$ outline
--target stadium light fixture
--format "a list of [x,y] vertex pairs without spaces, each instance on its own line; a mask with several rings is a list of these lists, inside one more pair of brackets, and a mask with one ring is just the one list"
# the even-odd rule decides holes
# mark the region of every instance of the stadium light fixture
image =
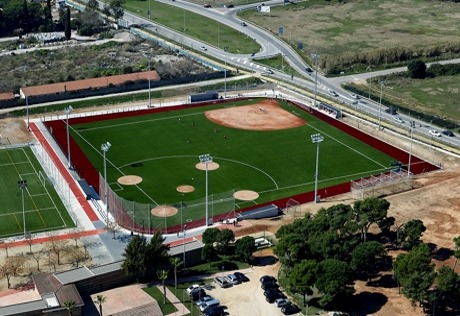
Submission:
[[208,154],[204,154],[199,156],[200,163],[204,163],[205,165],[205,171],[206,171],[205,175],[206,179],[205,186],[206,190],[205,197],[205,208],[206,224],[204,225],[208,226],[209,225],[208,216],[208,164],[212,162],[213,160],[213,158]]
[[24,195],[24,191],[27,187],[27,181],[22,179],[18,181],[18,185],[21,190],[22,196],[22,201],[23,219],[23,227],[24,239],[26,239],[26,229],[25,212]]
[[312,53],[311,55],[313,60],[315,63],[315,86],[314,103],[315,108],[317,105],[317,87],[318,63],[319,58],[320,60],[320,55],[318,54]]
[[104,165],[103,164],[104,170],[104,179],[105,183],[104,192],[104,198],[106,206],[106,216],[107,214],[106,220],[108,224],[109,220],[109,214],[108,195],[108,186],[107,171],[106,154],[109,150],[111,146],[112,145],[108,142],[101,144],[101,149],[103,153],[103,157]]
[[67,150],[68,168],[70,169],[72,168],[70,152],[70,145],[69,126],[69,116],[71,113],[73,109],[72,106],[69,106],[65,108],[64,111],[66,115],[66,119],[67,137]]
[[324,139],[324,138],[320,133],[311,135],[312,144],[313,143],[317,145],[316,161],[315,178],[314,200],[317,204],[319,201],[318,197],[317,199],[318,182],[318,178],[319,158],[319,145]]

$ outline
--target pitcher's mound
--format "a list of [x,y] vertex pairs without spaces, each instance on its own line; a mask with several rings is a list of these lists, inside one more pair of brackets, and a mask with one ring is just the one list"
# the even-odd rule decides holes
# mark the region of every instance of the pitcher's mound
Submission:
[[236,191],[233,195],[236,199],[244,201],[251,201],[256,199],[260,196],[259,195],[257,192],[249,190],[239,190],[241,191]]
[[177,191],[181,193],[189,193],[194,191],[194,187],[189,185],[181,185],[176,188]]
[[142,182],[143,179],[139,176],[135,175],[126,175],[117,179],[117,182],[122,185],[136,185]]
[[[219,164],[214,162],[210,162],[209,164],[208,162],[208,171],[215,170],[219,168]],[[200,162],[196,164],[196,168],[200,170],[206,170],[206,164]]]
[[151,210],[151,214],[158,217],[170,217],[175,215],[178,213],[178,209],[174,207],[170,206],[157,206]]

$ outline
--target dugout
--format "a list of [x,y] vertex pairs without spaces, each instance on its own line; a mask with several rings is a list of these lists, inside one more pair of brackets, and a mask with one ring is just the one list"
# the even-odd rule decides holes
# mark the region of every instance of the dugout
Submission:
[[202,93],[189,95],[188,97],[188,101],[189,103],[198,102],[202,102],[215,100],[219,99],[219,95],[217,92],[213,91],[209,92]]
[[337,119],[338,119],[342,118],[342,111],[339,109],[331,105],[321,102],[319,106],[319,110]]

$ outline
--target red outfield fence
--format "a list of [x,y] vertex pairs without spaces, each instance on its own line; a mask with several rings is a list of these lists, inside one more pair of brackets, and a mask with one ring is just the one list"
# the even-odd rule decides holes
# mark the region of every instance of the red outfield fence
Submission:
[[[341,121],[331,117],[313,108],[294,101],[284,100],[298,107],[299,109],[310,112],[310,114],[335,127],[357,139],[387,154],[404,165],[407,165],[409,160],[409,153],[376,138]],[[153,113],[159,113],[180,110],[186,108],[202,106],[219,103],[234,102],[234,99],[222,100],[190,105],[190,104],[177,106],[145,109],[132,111],[73,118],[69,118],[69,125],[87,123],[126,117],[138,116]],[[100,188],[99,181],[99,171],[94,167],[74,140],[70,137],[70,145],[73,159],[72,160],[75,169],[81,178],[86,180],[87,183],[95,188]],[[53,136],[63,152],[67,152],[67,143],[66,124],[65,120],[56,120],[43,122]],[[314,191],[260,204],[256,206],[238,210],[235,212],[241,212],[267,205],[274,204],[282,210],[288,204],[290,199],[303,203],[314,201]],[[415,175],[440,169],[439,167],[420,158],[413,155],[412,154],[410,172]],[[345,183],[318,190],[318,195],[325,198],[351,192],[351,182]],[[206,220],[204,219],[187,223],[188,228],[203,226]],[[236,210],[232,211],[213,217],[214,222],[227,218]],[[139,223],[131,224],[129,228],[146,233],[145,229]],[[173,227],[168,227],[166,232],[173,233],[180,231],[180,224]],[[128,222],[131,217],[127,211],[125,215],[118,214],[117,217],[122,216]],[[238,100],[245,100],[250,98],[243,97]],[[163,229],[158,227],[159,231]],[[101,195],[102,192],[97,192]],[[356,180],[362,181],[363,179]]]

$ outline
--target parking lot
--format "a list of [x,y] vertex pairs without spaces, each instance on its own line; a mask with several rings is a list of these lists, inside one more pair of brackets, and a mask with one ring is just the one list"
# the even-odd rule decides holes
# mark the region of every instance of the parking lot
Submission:
[[[209,290],[206,290],[207,294],[213,296],[221,302],[221,305],[227,307],[226,311],[228,315],[239,316],[243,315],[258,316],[275,315],[273,316],[283,315],[280,308],[278,308],[273,304],[266,302],[259,280],[261,276],[268,274],[277,277],[277,268],[278,264],[259,267],[253,267],[250,272],[246,272],[245,274],[250,280],[249,282],[241,283],[228,288],[221,288],[214,282],[212,282],[213,288]],[[224,276],[232,272],[226,272],[221,275]]]

